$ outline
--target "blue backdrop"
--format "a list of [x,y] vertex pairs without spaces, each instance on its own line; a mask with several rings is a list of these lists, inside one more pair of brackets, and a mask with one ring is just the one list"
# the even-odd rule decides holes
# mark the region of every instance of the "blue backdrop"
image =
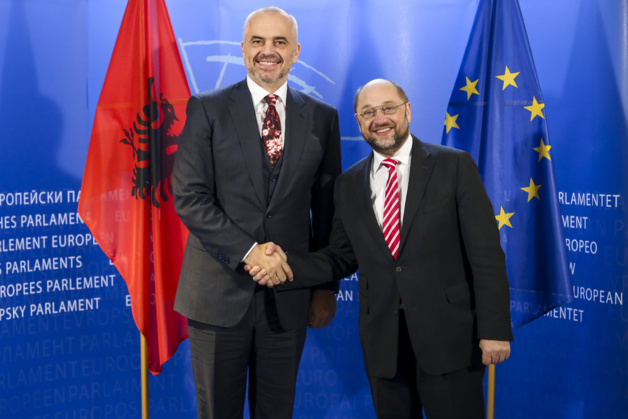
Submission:
[[[132,319],[126,284],[106,259],[75,212],[94,113],[127,0],[0,0],[0,418],[140,418],[139,336]],[[628,48],[628,0],[520,0],[545,104],[575,298],[573,302],[516,330],[511,359],[497,368],[496,417],[501,418],[628,418],[628,316],[623,291],[628,290],[628,219],[623,199],[627,192]],[[445,115],[477,7],[477,0],[365,1],[334,0],[298,1],[279,0],[274,3],[294,14],[299,23],[300,58],[290,75],[290,84],[339,108],[345,168],[366,155],[370,149],[362,140],[351,110],[355,88],[376,77],[392,78],[405,88],[413,108],[412,132],[426,142],[440,143]],[[328,328],[309,332],[298,381],[294,418],[374,418],[358,338],[356,277],[342,281],[336,318]],[[240,47],[243,20],[250,11],[266,4],[254,1],[169,0],[167,4],[192,92],[216,88],[245,77]],[[158,377],[151,377],[151,413],[154,418],[192,418],[197,416],[187,340]]]

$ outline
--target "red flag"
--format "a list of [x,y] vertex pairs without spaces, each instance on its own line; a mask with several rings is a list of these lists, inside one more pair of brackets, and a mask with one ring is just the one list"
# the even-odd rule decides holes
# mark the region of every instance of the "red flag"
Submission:
[[179,134],[185,122],[185,106],[190,93],[167,10],[164,0],[129,0],[123,19],[96,111],[80,195],[78,211],[105,253],[115,265],[127,284],[131,298],[132,311],[137,327],[147,340],[149,368],[153,374],[161,373],[163,364],[175,353],[179,343],[187,337],[187,320],[172,310],[188,232],[174,211],[171,181]]

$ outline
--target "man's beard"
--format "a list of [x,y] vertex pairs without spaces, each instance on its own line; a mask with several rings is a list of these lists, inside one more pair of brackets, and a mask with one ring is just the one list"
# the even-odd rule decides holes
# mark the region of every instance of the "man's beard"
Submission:
[[260,80],[265,83],[270,84],[274,83],[279,80],[285,77],[286,73],[287,72],[283,71],[279,72],[276,76],[268,76],[266,75],[262,72],[260,72],[253,70],[254,80],[255,78],[259,80]]
[[[264,83],[270,84],[274,83],[279,80],[283,79],[287,73],[286,68],[282,67],[277,75],[273,76],[267,74],[261,70],[256,68],[253,66],[250,71],[252,78],[262,81]],[[278,65],[283,65],[284,61],[282,58],[274,55],[263,55],[256,58],[255,61],[259,61],[270,58],[278,59]]]
[[369,135],[368,137],[364,137],[367,143],[377,152],[383,155],[389,155],[391,156],[402,147],[409,134],[409,128],[408,124],[403,124],[406,126],[400,129],[398,124],[394,129],[394,134],[391,141],[386,144],[381,144],[377,138],[373,135]]

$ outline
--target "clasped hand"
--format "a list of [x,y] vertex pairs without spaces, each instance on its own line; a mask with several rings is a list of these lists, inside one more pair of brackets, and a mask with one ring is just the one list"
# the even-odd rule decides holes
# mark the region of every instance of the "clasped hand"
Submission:
[[482,351],[482,361],[484,365],[487,365],[501,363],[508,359],[510,355],[510,342],[506,341],[499,341],[495,340],[481,339],[479,345]]
[[291,269],[287,262],[287,256],[281,247],[271,242],[256,245],[244,260],[245,265],[244,269],[249,273],[254,281],[261,285],[265,285],[270,288],[285,282],[286,280],[293,281],[293,274]]

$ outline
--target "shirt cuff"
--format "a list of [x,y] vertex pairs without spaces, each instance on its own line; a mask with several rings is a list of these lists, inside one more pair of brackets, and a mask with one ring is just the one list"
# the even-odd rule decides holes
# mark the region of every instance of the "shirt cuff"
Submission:
[[245,262],[244,261],[253,249],[258,244],[259,243],[255,242],[248,251],[243,257],[241,261],[241,262]]

